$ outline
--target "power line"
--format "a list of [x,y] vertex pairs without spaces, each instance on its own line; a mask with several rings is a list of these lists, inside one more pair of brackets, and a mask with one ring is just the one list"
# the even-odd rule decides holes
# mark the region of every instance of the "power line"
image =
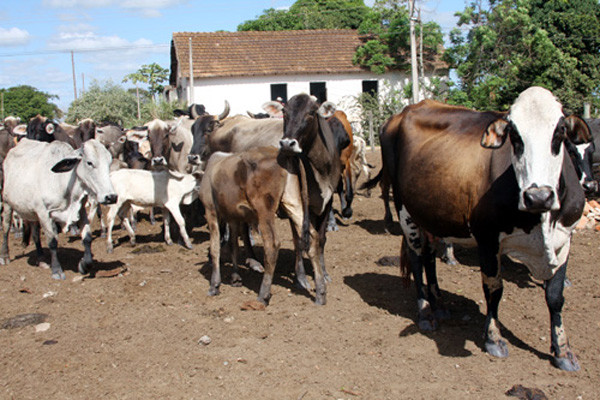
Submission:
[[96,48],[67,49],[53,50],[40,50],[0,54],[0,58],[43,55],[58,54],[63,54],[72,52],[81,53],[86,53],[110,51],[125,50],[147,49],[158,48],[167,48],[171,46],[170,44],[159,44],[145,45],[135,45],[119,46]]

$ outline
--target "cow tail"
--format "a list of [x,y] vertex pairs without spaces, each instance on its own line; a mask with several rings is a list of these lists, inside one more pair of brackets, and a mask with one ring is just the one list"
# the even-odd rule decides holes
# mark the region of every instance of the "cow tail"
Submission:
[[410,286],[411,280],[410,281],[411,270],[409,258],[408,253],[408,243],[405,237],[403,236],[401,247],[399,265],[400,263],[400,273],[403,283],[404,287],[407,288]]
[[377,175],[373,178],[364,183],[360,186],[360,190],[368,190],[372,189],[381,181],[383,173],[383,167],[382,167]]
[[301,238],[301,245],[302,249],[308,251],[310,244],[310,226],[309,203],[308,187],[306,173],[306,168],[311,167],[305,164],[309,162],[302,157],[300,157],[298,163],[298,171],[300,183],[301,197],[303,212],[303,216]]

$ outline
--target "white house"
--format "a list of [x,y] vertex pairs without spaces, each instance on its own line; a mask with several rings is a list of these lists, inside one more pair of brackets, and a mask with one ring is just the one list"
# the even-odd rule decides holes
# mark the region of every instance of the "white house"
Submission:
[[[386,88],[400,88],[409,83],[410,75],[396,71],[380,75],[353,64],[352,59],[357,48],[364,43],[356,30],[302,30],[298,31],[238,32],[173,32],[171,51],[171,69],[169,98],[174,98],[204,105],[208,113],[217,114],[222,111],[225,99],[231,104],[231,114],[245,114],[248,110],[254,113],[263,112],[261,105],[280,96],[284,101],[301,92],[313,94],[322,101],[329,100],[348,113],[351,122],[357,120],[355,97],[364,92],[380,92]],[[441,62],[428,63],[427,75],[447,76],[447,66]],[[190,80],[190,70],[194,72]]]

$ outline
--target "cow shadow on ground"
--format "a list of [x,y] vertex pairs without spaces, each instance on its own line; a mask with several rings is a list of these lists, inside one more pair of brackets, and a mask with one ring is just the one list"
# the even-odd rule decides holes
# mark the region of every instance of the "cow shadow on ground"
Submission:
[[[442,294],[445,307],[450,311],[451,318],[441,321],[440,326],[436,331],[430,332],[420,331],[417,324],[417,309],[415,288],[413,284],[409,287],[405,287],[401,277],[382,273],[363,273],[344,277],[344,283],[357,292],[366,303],[386,311],[393,315],[400,316],[413,322],[399,332],[399,338],[414,335],[424,335],[436,343],[440,355],[448,357],[469,357],[473,353],[465,347],[468,340],[474,343],[485,353],[484,342],[482,334],[486,317],[480,310],[479,305],[473,300],[458,294],[452,293],[442,290]],[[525,343],[500,323],[501,332],[504,337],[511,345],[533,353],[541,359],[550,360],[550,355],[541,352]]]
[[355,222],[354,225],[358,226],[373,235],[385,235],[389,234],[396,235],[400,235],[401,230],[399,223],[394,223],[391,229],[392,229],[391,233],[387,233],[383,219],[379,220],[362,219]]
[[[78,266],[79,262],[83,256],[83,250],[68,248],[59,248],[57,253],[59,261],[62,267],[63,271],[70,271],[78,273]],[[89,268],[88,272],[92,275],[98,271],[107,271],[122,267],[125,265],[122,261],[117,260],[108,262],[102,262],[94,259],[92,264]],[[14,258],[16,259],[23,257],[27,257],[27,263],[32,266],[36,266],[36,262],[38,259],[36,249],[24,254],[20,257],[18,256]],[[49,266],[51,257],[48,249],[43,249],[43,257],[38,261],[47,263]]]
[[[314,292],[297,286],[295,280],[295,251],[288,249],[281,249],[279,252],[272,285],[282,287],[288,290],[295,295],[302,295],[314,301]],[[263,274],[253,270],[245,265],[246,253],[240,248],[239,267],[239,274],[242,279],[242,287],[254,292],[258,295],[263,278]],[[221,277],[223,285],[231,285],[231,277],[233,270],[229,249],[222,248],[221,257]],[[200,266],[198,272],[210,283],[212,272],[212,265],[210,260],[196,263],[196,266]],[[258,261],[262,263],[264,259],[263,249],[262,246],[254,246],[254,250]],[[304,263],[307,276],[313,276],[313,271],[309,260],[304,259]],[[313,287],[314,283],[310,282]]]

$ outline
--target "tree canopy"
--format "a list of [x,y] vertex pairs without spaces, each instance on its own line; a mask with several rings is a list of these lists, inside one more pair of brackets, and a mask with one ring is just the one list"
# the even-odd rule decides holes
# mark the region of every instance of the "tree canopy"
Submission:
[[266,10],[257,19],[246,21],[238,26],[238,31],[268,31],[291,30],[324,29],[357,29],[369,9],[362,0],[298,0],[287,10],[278,10],[271,8]]
[[58,99],[57,95],[48,94],[28,85],[22,85],[0,90],[3,94],[4,102],[4,116],[10,115],[20,117],[22,121],[27,121],[38,114],[52,119],[61,117],[62,113],[56,104],[52,103],[51,100]]
[[459,29],[453,30],[450,37],[453,46],[446,51],[446,60],[456,69],[460,82],[460,88],[452,93],[449,101],[480,109],[507,109],[519,93],[530,86],[537,85],[545,87],[553,92],[570,112],[581,112],[584,101],[596,101],[600,82],[600,4],[595,0],[488,0],[474,0],[463,11],[456,14],[459,18],[458,26],[469,29],[465,36]]
[[137,86],[138,82],[144,83],[149,86],[148,90],[153,98],[162,93],[164,89],[161,83],[168,79],[169,74],[169,70],[162,67],[156,63],[143,65],[134,73],[130,73],[123,78],[123,82],[131,81]]

